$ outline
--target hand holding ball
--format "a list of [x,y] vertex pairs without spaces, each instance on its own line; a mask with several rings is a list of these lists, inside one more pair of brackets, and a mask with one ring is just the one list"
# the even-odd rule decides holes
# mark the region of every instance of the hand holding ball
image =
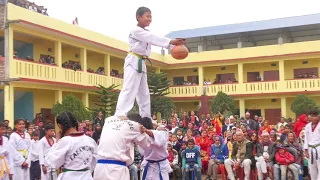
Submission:
[[183,45],[178,45],[174,47],[171,51],[171,53],[172,57],[178,60],[180,60],[185,59],[188,55],[188,49]]

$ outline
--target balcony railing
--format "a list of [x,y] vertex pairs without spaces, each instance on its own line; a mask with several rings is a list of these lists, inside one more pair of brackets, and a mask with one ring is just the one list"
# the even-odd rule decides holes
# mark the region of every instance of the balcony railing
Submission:
[[[256,94],[257,95],[267,93],[291,92],[308,91],[320,91],[320,79],[297,79],[293,80],[286,80],[283,82],[279,81],[253,82],[240,84],[236,83],[230,84],[216,84],[203,86],[202,90],[199,85],[195,86],[173,86],[168,89],[169,95],[171,97],[195,97],[203,95],[204,93],[209,96],[215,96],[220,91],[224,92],[230,95]],[[25,78],[55,82],[60,82],[88,86],[98,86],[96,85],[109,86],[112,84],[119,85],[117,89],[122,89],[123,79],[115,77],[102,75],[80,71],[76,71],[59,67],[55,65],[44,64],[23,60],[12,59],[13,65],[11,71],[12,77]]]

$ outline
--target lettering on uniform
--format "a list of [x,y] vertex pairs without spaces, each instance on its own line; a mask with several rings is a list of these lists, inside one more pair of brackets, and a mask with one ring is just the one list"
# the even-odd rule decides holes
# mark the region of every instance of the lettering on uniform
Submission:
[[[89,151],[91,155],[93,152],[93,147],[87,146],[83,146],[79,148],[74,152],[70,158],[71,161],[73,161],[77,158],[81,159],[83,160],[81,156],[83,155],[80,154],[84,153],[88,153]],[[88,157],[85,155],[82,156],[84,157]],[[87,161],[86,161],[84,161],[86,165]],[[89,162],[89,159],[87,159],[88,160]]]
[[193,152],[189,152],[191,153],[186,153],[186,158],[190,159],[188,158],[194,158],[195,157],[195,153]]

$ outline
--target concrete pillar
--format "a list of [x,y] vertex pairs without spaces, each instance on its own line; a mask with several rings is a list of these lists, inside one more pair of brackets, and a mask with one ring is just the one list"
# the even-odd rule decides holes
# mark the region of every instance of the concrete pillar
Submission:
[[110,76],[111,69],[110,62],[110,55],[108,54],[107,53],[104,57],[104,66],[105,72],[107,76]]
[[80,60],[81,66],[83,71],[86,72],[87,70],[87,49],[85,48],[81,48],[80,53]]
[[198,68],[198,72],[199,84],[200,90],[199,88],[200,92],[200,95],[203,95],[203,92],[202,94],[203,90],[203,86],[204,88],[203,84],[204,80],[204,76],[203,67],[201,66],[199,67]]
[[161,71],[160,67],[156,67],[156,68],[155,72],[158,73],[162,72]]
[[6,85],[4,88],[4,118],[5,120],[9,120],[9,125],[10,127],[14,127],[14,89],[13,85]]
[[281,97],[281,116],[287,118],[287,110],[286,97]]
[[89,94],[87,93],[83,93],[82,96],[82,101],[84,106],[88,108],[89,106]]
[[13,56],[14,54],[14,39],[13,34],[14,36],[13,30],[10,26],[9,27],[5,29],[5,47],[4,45],[5,50],[4,54],[5,58],[5,79],[9,79],[10,77],[14,77],[15,69],[15,64],[14,62],[10,60]]
[[284,81],[285,79],[285,71],[284,64],[284,60],[279,60],[279,79],[280,81]]
[[238,83],[241,84],[244,82],[243,73],[243,63],[239,63],[238,66]]
[[244,99],[240,99],[239,102],[239,107],[240,111],[239,109],[240,113],[239,111],[240,115],[240,118],[245,116],[245,112],[246,114],[245,109],[245,100]]
[[54,48],[55,46],[54,51],[55,64],[56,63],[58,67],[62,67],[62,43],[59,41],[55,41]]
[[62,96],[62,91],[61,90],[57,90],[56,92],[55,90],[55,103],[62,103],[63,95]]

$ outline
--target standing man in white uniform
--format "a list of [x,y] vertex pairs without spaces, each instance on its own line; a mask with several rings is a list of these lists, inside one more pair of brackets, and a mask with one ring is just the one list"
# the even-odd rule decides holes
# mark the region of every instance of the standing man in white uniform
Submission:
[[316,109],[309,112],[311,122],[305,126],[305,135],[304,148],[306,157],[309,158],[308,164],[309,168],[309,172],[311,179],[312,180],[319,180],[320,178],[320,156],[319,158],[320,152],[320,131],[319,118],[319,114]]
[[133,142],[143,149],[145,149],[150,146],[153,141],[152,134],[141,125],[145,125],[148,126],[148,122],[152,126],[151,120],[142,122],[144,121],[139,114],[128,115],[128,120],[124,117],[119,118],[114,116],[112,116],[106,119],[102,132],[98,149],[98,163],[96,166],[94,173],[94,180],[129,180],[130,178],[129,170],[127,167],[131,165],[133,161],[134,157],[134,146]]
[[118,100],[116,109],[115,116],[126,116],[127,114],[132,108],[134,104],[134,100],[136,99],[139,106],[139,112],[142,117],[147,117],[151,118],[151,114],[150,95],[147,80],[147,73],[145,61],[150,56],[151,50],[151,45],[153,45],[165,48],[171,48],[170,44],[171,45],[180,45],[184,43],[184,40],[181,39],[171,40],[165,37],[160,37],[153,34],[146,29],[145,28],[149,26],[152,20],[151,11],[149,8],[143,7],[139,7],[136,13],[136,18],[138,22],[137,26],[130,32],[129,39],[129,52],[125,60],[124,69],[124,76],[123,87],[120,93]]

